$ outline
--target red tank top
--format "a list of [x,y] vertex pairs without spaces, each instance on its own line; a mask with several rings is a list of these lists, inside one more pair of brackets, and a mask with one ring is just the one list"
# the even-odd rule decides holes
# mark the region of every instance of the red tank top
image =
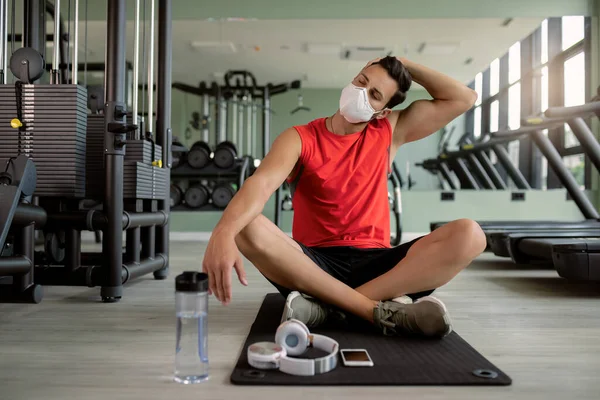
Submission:
[[292,192],[294,209],[292,233],[294,239],[307,246],[329,247],[336,246],[352,246],[360,248],[390,248],[390,212],[388,198],[388,173],[390,173],[390,150],[392,139],[392,130],[389,121],[385,118],[371,121],[363,131],[343,136],[334,134],[327,129],[324,117],[302,126],[294,126],[300,136],[302,143],[301,155],[292,175],[288,179]]

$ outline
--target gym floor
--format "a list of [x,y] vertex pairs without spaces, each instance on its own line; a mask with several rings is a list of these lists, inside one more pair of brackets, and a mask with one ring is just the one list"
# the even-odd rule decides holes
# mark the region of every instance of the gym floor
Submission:
[[[97,303],[99,288],[46,287],[43,302],[37,305],[0,304],[0,398],[9,400],[58,399],[234,399],[242,396],[252,399],[276,399],[285,394],[285,400],[312,398],[377,399],[540,399],[598,399],[600,362],[600,285],[568,283],[557,276],[554,271],[513,265],[510,261],[484,254],[452,282],[436,292],[450,310],[456,331],[474,347],[513,379],[513,385],[508,387],[268,387],[247,387],[230,385],[229,377],[249,329],[265,294],[275,289],[245,260],[250,286],[245,288],[235,281],[233,301],[229,307],[222,307],[212,297],[209,312],[209,349],[211,376],[209,382],[188,386],[173,383],[171,379],[175,334],[173,277],[183,269],[199,269],[206,243],[173,241],[171,245],[172,271],[168,281],[156,281],[149,275],[127,285],[121,302],[114,304]],[[83,248],[94,249],[96,245],[87,245]]]

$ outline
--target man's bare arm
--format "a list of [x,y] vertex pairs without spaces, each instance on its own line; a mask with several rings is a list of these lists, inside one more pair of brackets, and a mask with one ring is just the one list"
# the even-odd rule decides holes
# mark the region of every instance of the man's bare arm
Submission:
[[389,117],[394,127],[394,145],[397,149],[402,144],[422,139],[434,133],[471,108],[477,99],[477,93],[462,83],[446,75],[419,64],[410,61],[403,58],[398,58],[408,70],[412,77],[413,81],[423,86],[433,98],[432,100],[417,100],[404,110],[394,111]]
[[230,202],[212,234],[224,234],[233,238],[260,214],[269,198],[285,180],[297,163],[301,150],[301,140],[294,127],[285,131],[276,138],[270,150],[252,176],[246,180],[242,187]]

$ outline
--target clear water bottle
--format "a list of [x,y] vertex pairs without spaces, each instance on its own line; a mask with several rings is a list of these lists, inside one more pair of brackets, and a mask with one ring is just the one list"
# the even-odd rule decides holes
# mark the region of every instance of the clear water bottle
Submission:
[[175,371],[174,381],[187,384],[202,382],[209,378],[208,344],[208,328],[207,324],[208,302],[208,277],[205,273],[186,271],[176,277],[176,309],[177,321],[176,344]]

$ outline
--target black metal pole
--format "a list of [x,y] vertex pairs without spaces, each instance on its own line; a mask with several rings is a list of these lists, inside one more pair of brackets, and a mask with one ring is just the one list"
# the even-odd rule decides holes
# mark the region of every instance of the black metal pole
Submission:
[[65,254],[65,268],[70,272],[71,272],[78,268],[81,264],[81,231],[71,228],[65,230],[65,245],[66,249]]
[[[82,266],[69,274],[65,274],[58,268],[50,268],[41,270],[36,277],[36,281],[42,284],[52,286],[83,286],[94,287],[102,284],[105,278],[102,269],[95,266]],[[122,284],[156,270],[163,268],[166,263],[166,256],[157,253],[155,258],[147,259],[143,259],[138,263],[136,262],[123,264],[119,269],[119,278]],[[2,298],[2,291],[0,291],[0,302]]]
[[482,151],[477,153],[476,156],[487,173],[493,182],[497,189],[506,190],[507,186],[497,170],[492,163],[487,153]]
[[548,161],[548,165],[555,173],[560,181],[576,203],[585,218],[590,219],[598,219],[600,216],[594,206],[579,187],[579,185],[573,176],[563,163],[562,158],[548,137],[540,131],[536,131],[532,135],[533,140],[544,156]]
[[[68,80],[67,65],[68,62],[66,58],[67,52],[67,41],[64,40],[65,29],[62,17],[59,20],[59,33],[60,37],[59,44],[60,42],[59,51],[59,60],[60,64],[53,68],[61,71],[61,82],[65,84]],[[51,15],[54,20],[55,17],[55,7],[53,3],[47,0],[45,3],[46,12]],[[54,59],[53,62],[55,64],[58,62]]]
[[[172,137],[171,120],[172,52],[172,27],[171,0],[159,0],[158,17],[159,21],[158,34],[158,76],[157,135],[156,140],[162,147],[163,168],[167,169],[166,196],[158,202],[158,210],[162,210],[168,216],[170,212],[170,186],[171,152]],[[163,279],[167,277],[169,270],[169,241],[170,231],[169,220],[164,225],[156,228],[156,249],[158,253],[162,253],[166,258],[165,266],[160,270],[154,272],[154,278]]]
[[491,146],[501,164],[505,169],[519,190],[520,189],[530,190],[531,187],[519,169],[517,169],[510,159],[508,153],[504,147],[499,144]]
[[479,185],[468,169],[464,160],[459,158],[448,159],[448,163],[457,176],[459,180],[461,185],[461,189],[472,190],[478,190],[480,189]]
[[156,230],[153,226],[151,227],[145,227],[141,228],[141,259],[151,258],[155,256],[156,250]]
[[590,159],[598,171],[600,171],[600,145],[586,123],[582,118],[577,118],[567,121],[570,127],[582,146],[585,153]]
[[469,154],[467,157],[468,162],[471,166],[476,178],[480,184],[484,189],[495,189],[494,185],[491,179],[477,158],[475,154]]
[[8,257],[0,257],[0,275],[5,276],[12,275],[16,275],[27,274],[31,269],[32,265],[32,261],[23,256],[19,255],[20,256]]
[[[140,258],[141,244],[140,227],[134,227],[136,228],[131,228],[126,231],[126,254],[125,258],[126,262],[139,262]],[[131,208],[135,211],[135,205]]]
[[22,47],[30,47],[43,54],[45,51],[46,46],[45,39],[45,25],[42,24],[45,14],[45,0],[24,0],[23,5],[23,15],[24,29],[22,37]]
[[447,163],[445,162],[440,162],[439,165],[439,170],[446,181],[452,190],[456,190],[458,188],[457,187],[452,177],[450,168],[449,168]]
[[[22,47],[30,47],[36,50],[38,50],[40,46],[39,37],[40,26],[38,20],[40,0],[23,0],[23,24]],[[45,11],[45,7],[41,10]]]
[[140,262],[132,263],[125,264],[124,269],[128,270],[128,275],[125,279],[124,282],[134,279],[147,274],[154,271],[161,271],[165,269],[167,265],[167,259],[165,255],[158,253],[160,254],[155,254],[153,258],[144,259]]
[[[89,211],[74,211],[48,215],[46,224],[48,227],[59,228],[69,227],[77,229],[81,231],[89,231],[106,230],[108,226],[107,217],[101,212],[94,209]],[[128,229],[132,228],[156,225],[161,226],[165,224],[168,219],[168,215],[160,211],[156,212],[149,212],[131,213],[125,212],[122,216],[122,229]]]
[[104,140],[105,148],[105,187],[104,210],[108,223],[103,236],[103,248],[104,258],[103,267],[104,281],[101,288],[101,295],[104,302],[117,302],[122,296],[122,281],[121,277],[122,263],[122,250],[123,180],[123,169],[125,150],[124,146],[126,138],[125,131],[118,128],[124,126],[126,113],[125,98],[125,56],[126,16],[125,2],[117,0],[107,0],[107,25],[105,87],[105,136]]
[[31,224],[21,228],[16,232],[15,239],[14,254],[22,256],[29,260],[31,264],[29,272],[13,277],[13,290],[16,292],[23,292],[34,284],[34,268],[33,264],[35,245],[35,226]]
[[139,262],[140,259],[141,243],[140,227],[131,229],[126,232],[126,262]]
[[270,148],[270,109],[271,105],[270,94],[270,85],[266,85],[263,90],[263,159],[268,152]]
[[42,208],[34,205],[24,204],[19,204],[15,211],[12,222],[12,226],[29,225],[30,223],[34,223],[38,229],[43,228],[46,223],[47,219],[46,211]]

